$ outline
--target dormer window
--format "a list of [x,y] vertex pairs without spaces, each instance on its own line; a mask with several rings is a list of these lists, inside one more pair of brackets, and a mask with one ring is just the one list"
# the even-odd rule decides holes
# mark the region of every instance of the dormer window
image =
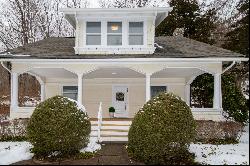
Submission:
[[101,45],[101,22],[87,22],[86,31],[86,45]]
[[129,22],[129,45],[143,45],[143,39],[144,41],[143,37],[144,39],[143,34],[143,22]]
[[122,45],[122,22],[108,22],[107,25],[107,45],[114,45],[112,46]]

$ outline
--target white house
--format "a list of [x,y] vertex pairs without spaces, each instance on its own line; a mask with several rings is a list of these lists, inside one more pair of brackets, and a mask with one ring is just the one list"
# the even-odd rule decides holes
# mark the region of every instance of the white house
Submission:
[[[143,104],[160,91],[172,92],[178,95],[190,105],[190,85],[195,78],[204,73],[209,73],[214,75],[214,91],[213,108],[192,108],[193,115],[197,119],[216,120],[222,120],[222,115],[221,76],[223,72],[231,67],[237,62],[248,60],[243,55],[183,37],[179,36],[173,36],[155,37],[155,28],[165,19],[172,8],[138,8],[130,9],[124,8],[120,9],[84,9],[66,8],[61,10],[70,24],[75,28],[75,38],[50,38],[22,47],[11,50],[10,54],[4,54],[0,55],[1,64],[5,67],[6,62],[11,62],[12,66],[11,73],[11,103],[10,118],[25,118],[30,117],[35,107],[19,107],[18,102],[18,75],[24,73],[28,73],[36,77],[41,85],[41,99],[44,100],[56,95],[63,95],[74,99],[85,106],[89,116],[96,119],[98,113],[99,103],[102,102],[103,117],[108,119],[109,115],[108,108],[114,106],[116,110],[115,117],[128,118],[132,118]],[[223,63],[233,63],[226,69],[222,68]]]

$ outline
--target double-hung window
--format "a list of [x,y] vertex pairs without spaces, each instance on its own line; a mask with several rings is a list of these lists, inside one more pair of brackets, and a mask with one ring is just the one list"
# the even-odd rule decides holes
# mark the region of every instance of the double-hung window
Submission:
[[108,22],[107,25],[107,45],[116,46],[122,45],[122,22]]
[[87,22],[86,29],[86,45],[101,45],[101,22]]
[[152,98],[156,96],[160,93],[162,92],[166,92],[167,91],[167,87],[165,86],[151,86],[151,98]]
[[78,91],[78,87],[76,86],[63,86],[63,95],[64,97],[68,97],[69,98],[77,101]]
[[129,45],[143,45],[143,38],[144,40],[143,31],[143,22],[129,22]]

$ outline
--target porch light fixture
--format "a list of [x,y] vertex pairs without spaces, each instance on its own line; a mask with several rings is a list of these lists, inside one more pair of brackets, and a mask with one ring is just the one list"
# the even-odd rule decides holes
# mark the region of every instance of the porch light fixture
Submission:
[[115,75],[118,74],[114,72],[110,74]]
[[117,25],[112,25],[111,28],[112,31],[117,31],[119,28],[119,26]]

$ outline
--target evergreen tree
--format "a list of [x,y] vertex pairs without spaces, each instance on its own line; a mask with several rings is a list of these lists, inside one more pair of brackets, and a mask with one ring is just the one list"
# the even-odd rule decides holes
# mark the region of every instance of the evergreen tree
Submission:
[[[235,79],[233,75],[228,72],[223,75],[222,76],[222,105],[224,112],[224,116],[229,119],[232,119],[238,122],[244,123],[248,122],[249,118],[249,108],[247,104],[247,101],[241,92],[237,87],[235,83]],[[212,108],[213,106],[214,79],[211,74],[204,74],[199,76],[195,79],[191,85],[191,92],[192,96],[191,98],[192,102],[191,105],[192,107],[205,108]]]
[[[238,8],[239,14],[237,14],[236,21],[231,26],[232,30],[227,33],[226,36],[227,40],[226,41],[222,46],[223,48],[246,55],[246,57],[249,57],[249,0],[241,0],[238,5]],[[249,62],[244,62],[235,66],[230,72],[235,78],[236,86],[240,89],[244,88],[241,85],[246,86],[245,81],[249,79]],[[249,95],[249,88],[246,93]]]
[[210,44],[213,44],[213,40],[211,38],[211,33],[215,28],[214,20],[215,18],[215,10],[209,10],[204,14],[202,16],[201,11],[199,5],[197,1],[198,0],[171,0],[169,3],[172,8],[173,6],[173,10],[169,13],[169,15],[156,29],[156,36],[171,36],[176,28],[184,28],[184,37],[186,37]]
[[238,5],[238,10],[240,14],[239,15],[236,22],[231,26],[232,30],[226,34],[227,40],[223,46],[224,48],[243,54],[249,56],[249,0],[241,0]]

